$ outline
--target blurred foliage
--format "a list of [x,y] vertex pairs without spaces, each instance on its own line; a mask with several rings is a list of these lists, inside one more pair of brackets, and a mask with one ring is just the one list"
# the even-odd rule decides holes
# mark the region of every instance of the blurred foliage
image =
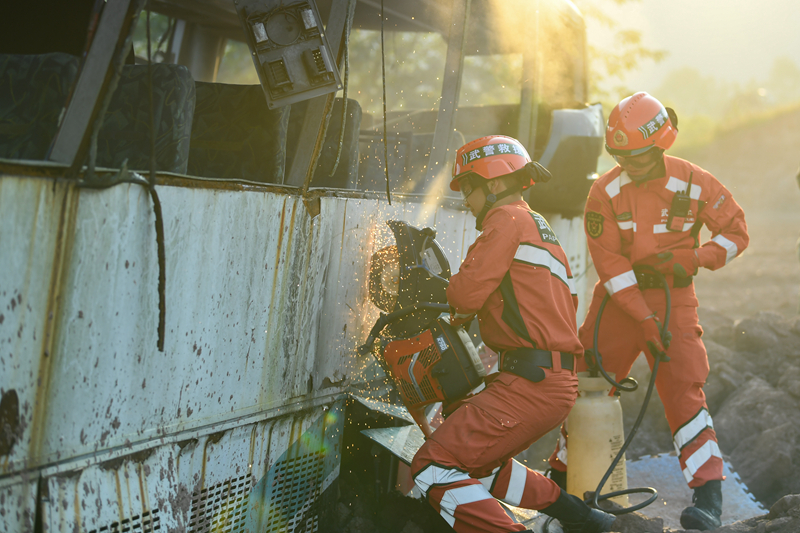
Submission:
[[[402,32],[385,33],[384,53],[385,57],[387,111],[438,109],[442,86],[447,43],[441,35],[434,33]],[[520,54],[505,55],[468,56],[464,62],[463,76],[459,104],[464,105],[485,105],[519,102],[522,59]],[[358,99],[364,112],[376,115],[382,114],[382,83],[380,31],[354,30],[350,36],[350,46],[349,97]]]
[[224,55],[220,63],[217,79],[218,82],[223,83],[250,85],[260,84],[248,46],[244,42],[229,40],[226,43]]
[[[387,32],[385,36],[386,94],[388,111],[438,109],[447,47],[445,37],[435,33],[411,32]],[[465,57],[464,72],[459,100],[460,105],[487,105],[516,103],[520,102],[522,62],[521,54],[503,55],[478,55]],[[618,32],[618,43],[612,51],[603,51],[590,44],[589,53],[592,59],[591,92],[593,101],[609,96],[599,88],[611,79],[623,79],[624,73],[633,68],[644,58],[660,57],[660,53],[643,48],[638,31],[619,29],[613,19],[603,15],[602,2],[626,3],[639,0],[579,0],[578,4],[585,13]],[[376,115],[382,114],[382,85],[380,32],[356,29],[350,33],[350,58],[359,58],[350,63],[349,97],[359,100],[365,113]],[[241,42],[228,40],[220,66],[217,81],[222,83],[257,84],[258,78],[247,46]],[[151,43],[154,62],[175,61],[168,54],[171,19],[159,14],[151,13]],[[147,58],[146,17],[144,11],[138,21],[134,36],[134,50],[139,60]]]
[[572,0],[588,22],[594,21],[606,31],[611,32],[613,38],[611,47],[601,47],[594,43],[589,35],[588,49],[590,68],[589,82],[590,100],[603,102],[607,112],[623,98],[635,92],[635,90],[626,85],[626,75],[637,68],[643,61],[660,61],[666,57],[667,51],[651,49],[642,44],[642,31],[624,27],[617,18],[607,14],[609,6],[621,6],[638,2],[642,0]]
[[719,135],[744,125],[769,119],[800,105],[800,67],[787,57],[778,57],[774,62],[768,78],[760,81],[752,80],[744,84],[719,80],[711,76],[705,76],[696,69],[684,67],[671,71],[655,94],[666,105],[674,108],[678,114],[680,134],[672,151],[678,153],[690,151],[696,147],[705,145]]
[[[150,26],[151,56],[155,62],[170,62],[173,60],[167,57],[168,44],[172,21],[169,17],[156,13],[150,13]],[[137,21],[137,24],[134,30],[133,41],[134,52],[137,58],[147,60],[147,11],[142,11]]]
[[[678,112],[681,133],[673,150],[705,144],[718,134],[745,122],[755,120],[800,103],[800,67],[786,56],[775,60],[767,79],[740,84],[716,79],[688,66],[671,71],[654,95]],[[620,99],[633,93],[636,88],[626,86],[626,75],[646,61],[660,61],[667,53],[643,46],[641,31],[625,27],[625,22],[608,14],[618,7],[635,3],[642,0],[574,0],[586,20],[611,33],[613,44],[602,47],[594,43],[590,33],[588,42],[590,101],[602,101],[607,113]],[[435,33],[387,32],[385,36],[386,94],[388,110],[436,110],[439,104],[447,45],[444,37]],[[459,101],[460,105],[485,105],[518,103],[520,98],[522,58],[516,54],[469,56],[464,61],[464,74]],[[350,35],[349,97],[359,101],[365,113],[378,117],[382,112],[382,85],[380,32],[355,29]],[[248,47],[243,42],[227,41],[217,80],[222,83],[257,84],[258,80]],[[150,19],[152,56],[156,62],[175,60],[168,55],[172,19],[152,12]],[[147,58],[146,15],[143,11],[134,32],[134,53],[141,60]]]

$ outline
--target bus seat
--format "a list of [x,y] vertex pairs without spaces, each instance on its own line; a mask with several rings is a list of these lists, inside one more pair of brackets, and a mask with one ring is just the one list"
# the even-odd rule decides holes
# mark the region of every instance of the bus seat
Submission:
[[[148,172],[150,165],[150,147],[148,71],[148,65],[129,65],[123,67],[122,74],[105,114],[98,138],[96,166],[119,168],[126,158],[128,169]],[[185,66],[166,64],[152,64],[152,72],[156,170],[186,174],[195,101],[195,83]]]
[[0,157],[12,159],[41,160],[45,158],[58,127],[59,117],[78,73],[79,58],[65,53],[50,53],[37,55],[0,54]]
[[[330,176],[337,154],[342,125],[342,112],[343,98],[336,98],[333,105],[325,139],[310,186],[314,187],[337,188],[355,188],[358,180],[359,148],[359,133],[362,117],[362,110],[360,105],[356,100],[348,99],[346,112],[345,123],[344,141],[339,163],[335,173]],[[287,160],[291,161],[296,150],[304,116],[308,106],[308,101],[302,101],[291,105],[287,146]]]
[[221,178],[238,179],[270,183],[282,183],[285,170],[289,107],[282,107],[270,110],[261,86],[196,82],[196,101],[189,154],[188,173],[192,175]]

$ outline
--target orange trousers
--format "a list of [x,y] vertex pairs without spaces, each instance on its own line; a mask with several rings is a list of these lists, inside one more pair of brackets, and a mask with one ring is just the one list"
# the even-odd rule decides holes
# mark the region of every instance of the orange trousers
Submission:
[[546,378],[536,383],[506,372],[488,375],[486,389],[467,399],[451,413],[419,450],[412,461],[411,470],[415,483],[429,502],[458,533],[501,533],[526,530],[524,526],[511,520],[495,498],[515,506],[531,509],[542,509],[554,503],[560,495],[560,489],[554,482],[514,460],[515,456],[565,420],[577,397],[577,378],[572,371],[544,369]]
[[[666,417],[673,435],[673,443],[679,456],[681,469],[690,488],[702,486],[709,480],[724,480],[722,458],[702,389],[709,372],[707,354],[701,338],[702,330],[699,324],[696,307],[697,303],[693,286],[671,289],[672,302],[669,330],[672,334],[671,343],[667,351],[670,361],[660,363],[656,380],[656,387],[665,409]],[[642,332],[637,322],[609,300],[603,311],[598,339],[603,365],[607,372],[614,373],[618,382],[628,375],[634,362],[641,352],[645,353],[651,370],[655,361],[646,346]],[[579,331],[580,340],[587,350],[594,346],[593,336],[598,311],[606,290],[599,282],[595,288],[592,302],[586,318]],[[562,427],[562,436],[550,460],[551,467],[560,471],[567,471],[568,427]],[[660,289],[648,289],[642,292],[649,307],[663,324],[666,304],[664,292]],[[586,362],[579,358],[577,367],[580,372],[586,369]]]

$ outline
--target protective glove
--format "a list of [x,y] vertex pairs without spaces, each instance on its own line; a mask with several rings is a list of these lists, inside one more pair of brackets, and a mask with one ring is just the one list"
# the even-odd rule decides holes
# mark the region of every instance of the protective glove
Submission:
[[646,343],[651,352],[654,357],[661,356],[666,356],[666,349],[662,343],[661,336],[661,325],[654,314],[643,320],[640,324],[643,331]]
[[656,255],[659,260],[654,267],[663,274],[671,274],[683,278],[696,275],[699,264],[699,259],[694,249],[678,249],[673,251],[663,252]]

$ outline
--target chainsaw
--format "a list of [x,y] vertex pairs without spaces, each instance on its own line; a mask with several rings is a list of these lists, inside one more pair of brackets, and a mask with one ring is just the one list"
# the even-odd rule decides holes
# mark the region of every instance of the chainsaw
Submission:
[[405,406],[427,438],[433,431],[425,415],[425,406],[439,402],[446,406],[463,398],[481,384],[485,377],[485,370],[469,335],[462,326],[452,326],[449,319],[446,291],[451,273],[449,263],[431,228],[420,229],[401,221],[387,221],[397,243],[378,250],[370,259],[369,288],[370,300],[381,312],[366,341],[357,351],[361,354],[372,353],[392,382]]

